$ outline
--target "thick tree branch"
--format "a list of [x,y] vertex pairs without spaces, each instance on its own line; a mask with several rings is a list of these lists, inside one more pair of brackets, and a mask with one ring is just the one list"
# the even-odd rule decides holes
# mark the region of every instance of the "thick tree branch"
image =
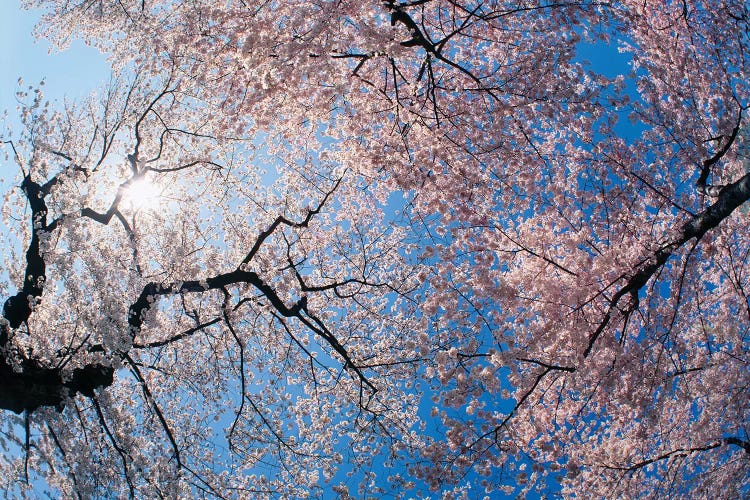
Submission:
[[[717,186],[707,185],[708,178],[711,172],[711,168],[723,158],[729,150],[737,138],[742,122],[742,110],[738,115],[737,123],[724,144],[713,156],[703,161],[701,173],[696,183],[698,192],[704,194],[711,196],[717,196],[723,186]],[[725,136],[720,136],[721,140]]]
[[93,397],[95,389],[112,385],[114,372],[111,367],[98,364],[91,364],[73,370],[72,375],[64,376],[62,368],[48,368],[40,365],[37,361],[25,359],[20,362],[20,372],[9,363],[6,354],[0,360],[0,379],[2,383],[0,387],[0,408],[10,410],[19,414],[25,410],[32,411],[43,406],[55,407],[61,410],[66,400],[73,397],[79,393],[87,397]]
[[743,449],[746,453],[750,454],[750,442],[734,437],[729,437],[722,440],[727,444],[738,446]]
[[629,295],[636,297],[639,291],[649,280],[667,261],[675,251],[694,238],[700,240],[706,233],[714,228],[725,219],[730,216],[733,211],[750,199],[750,172],[735,182],[727,185],[720,190],[717,201],[682,225],[674,238],[669,242],[661,246],[642,267],[631,276],[625,285],[616,292],[610,301],[608,309],[601,323],[589,338],[589,342],[584,352],[584,358],[589,356],[597,339],[610,321],[611,313],[622,297]]
[[[113,379],[113,368],[100,364],[90,364],[73,370],[72,374],[64,373],[62,367],[49,367],[14,350],[9,345],[12,331],[26,322],[33,312],[33,306],[40,301],[46,279],[46,266],[41,250],[41,237],[52,229],[47,223],[47,208],[45,197],[49,192],[52,180],[42,187],[27,174],[21,185],[31,209],[32,235],[26,254],[26,265],[23,283],[19,292],[5,301],[3,308],[3,316],[6,321],[0,328],[0,380],[4,381],[0,387],[0,407],[19,413],[25,410],[32,411],[41,406],[50,406],[62,408],[65,400],[79,394],[93,398],[95,388],[111,385]],[[18,358],[15,364],[10,358],[14,356]]]
[[276,311],[284,317],[297,319],[323,339],[343,358],[346,367],[354,370],[360,380],[374,391],[376,390],[353,361],[346,350],[322,322],[307,309],[307,300],[304,296],[292,306],[288,306],[268,284],[254,272],[240,270],[236,270],[202,280],[192,280],[168,284],[150,283],[145,286],[138,298],[129,308],[128,319],[133,340],[138,334],[143,324],[145,315],[155,301],[161,296],[184,293],[198,293],[213,290],[221,290],[229,286],[240,284],[249,284],[255,287],[270,303]]

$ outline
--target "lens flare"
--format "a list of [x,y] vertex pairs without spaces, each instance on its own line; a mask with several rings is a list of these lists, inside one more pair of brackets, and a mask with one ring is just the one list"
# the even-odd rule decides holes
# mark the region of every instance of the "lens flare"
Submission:
[[129,185],[124,194],[123,199],[124,203],[129,207],[135,210],[151,210],[158,209],[162,199],[161,189],[146,178],[142,178],[135,181]]

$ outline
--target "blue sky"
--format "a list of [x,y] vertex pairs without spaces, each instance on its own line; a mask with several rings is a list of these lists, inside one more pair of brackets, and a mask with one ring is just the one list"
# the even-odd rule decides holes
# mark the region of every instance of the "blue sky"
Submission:
[[[61,103],[65,97],[76,99],[86,96],[106,82],[110,72],[105,58],[97,51],[78,41],[74,42],[68,50],[50,52],[51,45],[46,40],[36,40],[32,33],[39,18],[39,11],[29,11],[20,9],[20,0],[0,0],[0,76],[0,135],[6,140],[8,127],[14,131],[10,138],[16,137],[20,128],[17,109],[16,92],[21,89],[18,85],[19,77],[23,79],[23,88],[27,89],[29,85],[37,86],[44,79],[43,93],[48,100]],[[0,150],[0,192],[6,193],[9,188],[8,184],[18,177],[18,166],[4,160],[5,150]],[[1,221],[0,230],[7,231]],[[7,110],[7,118],[1,118]]]
[[0,110],[8,110],[9,118],[13,119],[16,105],[15,93],[18,89],[17,82],[19,76],[23,78],[24,86],[36,85],[45,78],[44,94],[51,100],[62,100],[63,96],[78,98],[88,94],[106,81],[109,71],[105,58],[94,49],[86,46],[80,42],[74,42],[69,49],[63,52],[50,53],[50,44],[45,41],[35,41],[32,34],[33,28],[39,16],[38,12],[20,10],[19,0],[1,0],[0,5],[0,93]]
[[[71,99],[78,99],[87,95],[106,82],[109,72],[108,65],[103,56],[93,49],[77,41],[66,51],[50,53],[50,44],[43,40],[36,41],[31,33],[38,18],[38,12],[20,11],[19,0],[0,0],[0,67],[4,68],[0,74],[0,113],[6,109],[12,126],[16,113],[15,93],[18,89],[17,81],[20,76],[24,80],[23,89],[45,80],[44,93],[51,101],[60,101],[66,96]],[[589,60],[596,69],[606,68],[605,73],[616,73],[623,69],[627,62],[627,56],[618,53],[614,47],[605,48],[601,45],[586,44],[581,47],[581,58]],[[14,165],[0,161],[0,178],[12,179],[17,172]],[[7,181],[0,180],[0,191],[7,191]],[[387,472],[376,467],[377,472]]]

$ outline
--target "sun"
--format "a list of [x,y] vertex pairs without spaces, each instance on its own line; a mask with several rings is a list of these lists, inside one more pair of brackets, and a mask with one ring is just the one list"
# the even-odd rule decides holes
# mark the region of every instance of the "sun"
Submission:
[[162,201],[162,189],[144,177],[136,180],[127,187],[123,196],[123,200],[126,205],[135,210],[153,210],[158,209]]

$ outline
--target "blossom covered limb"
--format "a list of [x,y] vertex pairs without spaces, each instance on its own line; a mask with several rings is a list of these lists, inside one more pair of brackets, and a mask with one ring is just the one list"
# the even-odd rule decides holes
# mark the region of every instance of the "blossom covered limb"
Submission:
[[0,328],[0,370],[5,381],[0,392],[0,407],[19,413],[25,410],[32,411],[41,406],[61,407],[66,399],[79,393],[91,397],[96,389],[111,384],[114,370],[108,365],[93,363],[73,370],[71,374],[65,374],[60,366],[49,366],[13,348],[10,344],[14,331],[27,322],[33,312],[33,308],[40,303],[46,280],[46,265],[42,252],[40,239],[56,228],[47,223],[48,209],[45,200],[52,185],[50,180],[43,186],[34,181],[29,173],[24,178],[21,186],[31,209],[31,239],[25,255],[26,259],[23,285],[17,294],[6,299],[3,308],[3,322]]

